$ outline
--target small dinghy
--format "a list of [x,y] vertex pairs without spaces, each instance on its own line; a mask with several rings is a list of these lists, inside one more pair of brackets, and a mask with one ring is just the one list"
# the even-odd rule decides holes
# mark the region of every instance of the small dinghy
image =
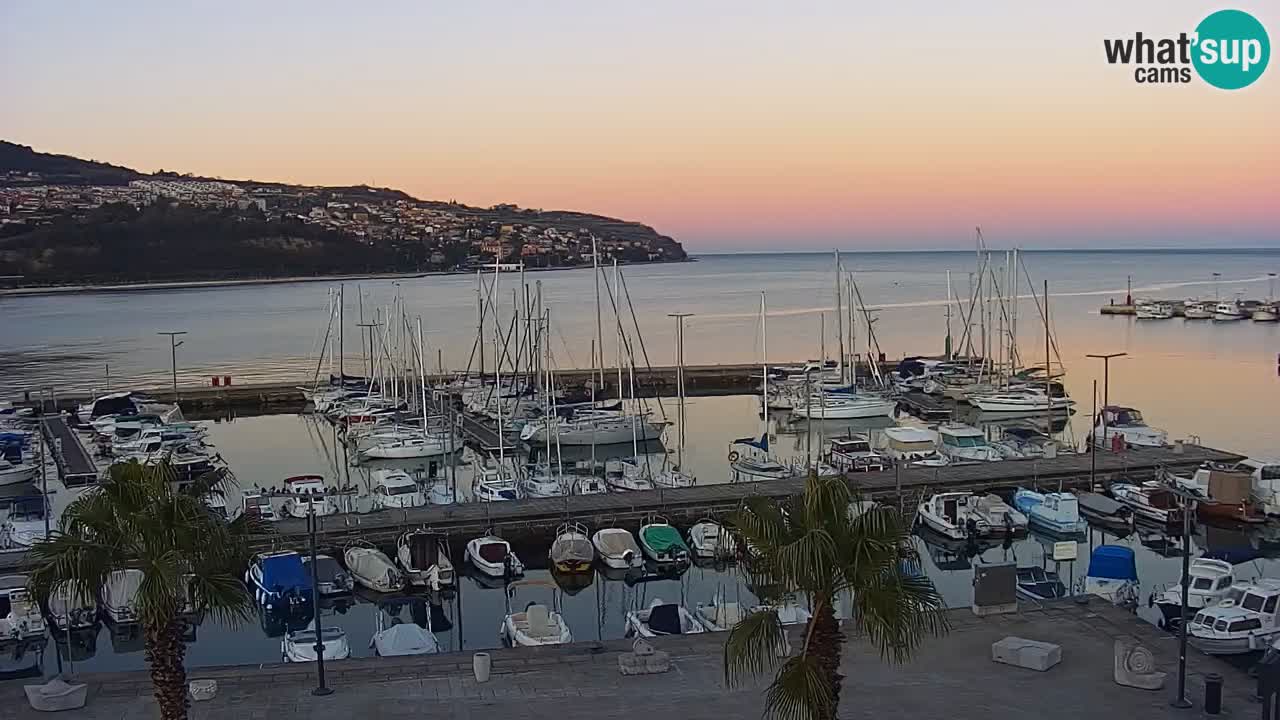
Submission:
[[477,570],[487,576],[495,578],[523,575],[524,567],[505,540],[490,534],[469,541],[466,547],[466,556]]
[[344,552],[344,561],[352,577],[361,585],[376,592],[396,592],[404,589],[406,585],[404,576],[392,561],[381,551],[371,546],[361,545],[351,545]]
[[[500,639],[505,647],[525,647],[566,644],[572,642],[572,634],[559,609],[559,589],[553,582],[538,580],[527,580],[511,583],[507,591],[507,611],[500,633]],[[519,589],[548,588],[551,595],[551,606],[535,602],[528,603],[522,612],[511,612],[511,601]]]
[[562,573],[589,572],[594,555],[593,547],[585,527],[576,523],[564,523],[557,529],[556,537],[549,550],[549,557],[555,570]]
[[592,543],[602,562],[609,568],[622,569],[638,568],[643,566],[643,558],[641,549],[630,531],[620,528],[603,528],[595,533],[592,538]]
[[687,564],[690,559],[689,549],[677,530],[662,517],[655,517],[652,521],[641,526],[639,534],[640,545],[646,557],[661,565],[674,565]]
[[730,532],[717,522],[708,519],[700,521],[692,526],[688,531],[689,545],[695,558],[702,559],[725,559],[735,557],[737,549],[736,540]]
[[706,628],[686,609],[681,605],[666,603],[659,598],[655,598],[647,609],[627,612],[625,634],[628,639],[635,636],[646,637],[654,637],[662,635],[694,634],[706,632]]
[[1018,594],[1033,600],[1048,600],[1066,597],[1067,589],[1060,579],[1058,573],[1046,570],[1040,567],[1033,566],[1029,567],[1020,567],[1016,569],[1016,588]]
[[[288,632],[282,640],[282,657],[287,662],[315,662],[317,658],[316,646],[317,642],[317,632],[314,619],[304,630]],[[345,659],[350,656],[350,648],[345,631],[338,627],[325,627],[320,631],[319,636],[324,660],[336,660]]]
[[398,540],[396,558],[410,585],[432,588],[438,591],[441,586],[451,586],[454,582],[454,568],[449,557],[447,541],[444,536],[424,529],[404,532]]

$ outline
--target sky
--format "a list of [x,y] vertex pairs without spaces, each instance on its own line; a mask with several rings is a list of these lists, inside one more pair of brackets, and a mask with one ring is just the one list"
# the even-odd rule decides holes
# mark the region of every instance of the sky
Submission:
[[[697,252],[769,250],[969,248],[977,225],[993,247],[1280,247],[1280,67],[1271,67],[1248,89],[1223,92],[1203,83],[1138,85],[1131,68],[1106,64],[1102,39],[1188,32],[1219,5],[1178,0],[903,2],[648,2],[644,3],[379,1],[62,2],[0,1],[0,139],[146,170],[169,169],[217,177],[396,187],[422,198],[588,211],[645,222]],[[1280,34],[1280,5],[1252,1],[1230,5],[1254,14],[1275,38]]]

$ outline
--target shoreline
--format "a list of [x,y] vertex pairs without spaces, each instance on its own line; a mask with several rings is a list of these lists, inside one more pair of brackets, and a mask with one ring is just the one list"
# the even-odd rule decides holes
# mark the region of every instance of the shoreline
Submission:
[[[475,268],[469,270],[412,271],[379,273],[358,273],[327,275],[274,277],[210,280],[183,280],[151,282],[71,285],[32,286],[10,288],[0,288],[0,299],[11,297],[29,297],[49,295],[64,295],[179,290],[316,282],[341,282],[371,280],[392,280],[473,274]],[[683,260],[660,260],[619,263],[624,266],[670,264],[697,262],[694,258],[688,257]],[[590,265],[525,268],[525,273],[589,269]]]

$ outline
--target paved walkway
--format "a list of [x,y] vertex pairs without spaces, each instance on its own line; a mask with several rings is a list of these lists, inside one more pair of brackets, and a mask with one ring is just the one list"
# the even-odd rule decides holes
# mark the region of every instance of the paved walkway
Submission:
[[[288,665],[207,669],[192,672],[192,678],[218,678],[220,689],[214,701],[193,704],[191,717],[272,720],[357,718],[364,720],[434,717],[517,720],[527,718],[581,719],[666,717],[720,720],[760,716],[761,684],[727,690],[721,667],[722,634],[660,639],[658,645],[673,654],[673,671],[661,675],[626,677],[617,673],[617,652],[630,648],[626,642],[493,652],[494,678],[480,685],[471,676],[471,656],[458,654],[421,658],[348,660],[331,664],[328,683],[337,691],[327,698],[313,698],[314,669]],[[1152,692],[1120,687],[1112,682],[1113,639],[1128,635],[1139,637],[1155,654],[1161,669],[1176,671],[1177,642],[1132,616],[1110,607],[1056,604],[1043,609],[1024,609],[1020,614],[980,619],[965,610],[952,613],[953,629],[947,637],[927,643],[916,660],[903,666],[886,665],[866,643],[850,643],[845,654],[842,717],[946,718],[954,720],[1033,717],[1054,720],[1121,717],[1145,720],[1201,718],[1201,710],[1175,710],[1169,706],[1177,679],[1171,674],[1165,690]],[[90,703],[76,718],[130,720],[157,717],[145,672],[93,675]],[[1198,704],[1203,695],[1202,674],[1215,671],[1226,677],[1225,717],[1256,717],[1260,706],[1250,701],[1253,684],[1242,671],[1193,651],[1188,659],[1190,697]],[[1060,643],[1064,661],[1045,674],[997,664],[990,661],[990,643],[1009,635]],[[22,718],[49,717],[28,710],[17,682],[0,685],[0,716]]]

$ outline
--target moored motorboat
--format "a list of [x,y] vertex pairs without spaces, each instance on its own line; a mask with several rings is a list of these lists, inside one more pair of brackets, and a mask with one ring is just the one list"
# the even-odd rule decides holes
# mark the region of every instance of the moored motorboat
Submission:
[[1087,528],[1087,523],[1081,518],[1076,495],[1064,492],[1041,493],[1025,489],[1020,489],[1015,492],[1012,505],[1026,516],[1031,527],[1059,534],[1074,534],[1084,532]]
[[[1223,560],[1201,557],[1192,560],[1188,569],[1187,609],[1193,614],[1202,608],[1215,605],[1228,595],[1230,589],[1235,582],[1234,569],[1231,564]],[[1167,628],[1175,627],[1181,620],[1182,601],[1181,580],[1165,589],[1152,599],[1152,603],[1161,613],[1163,626]]]
[[1132,508],[1113,499],[1097,493],[1086,491],[1076,491],[1075,494],[1080,511],[1092,524],[1116,530],[1126,530],[1132,527],[1134,516]]
[[1165,302],[1141,302],[1136,305],[1135,315],[1137,319],[1142,319],[1149,320],[1170,319],[1174,317],[1175,313],[1172,305]]
[[1253,500],[1252,476],[1246,470],[1228,466],[1210,465],[1199,468],[1190,478],[1165,472],[1165,480],[1196,496],[1195,507],[1197,517],[1207,522],[1246,523],[1266,523],[1266,516]]
[[618,569],[628,569],[642,567],[644,562],[641,548],[630,531],[620,528],[603,528],[596,531],[592,537],[592,543],[599,558],[608,567]]
[[332,597],[351,593],[354,588],[354,580],[336,559],[326,554],[317,554],[315,560],[315,567],[313,571],[311,558],[307,556],[302,556],[302,561],[307,577],[314,580],[317,592],[322,597]]
[[108,622],[119,625],[135,623],[140,619],[137,604],[137,597],[144,579],[144,572],[137,569],[113,570],[108,576],[101,591],[102,606]]
[[1214,605],[1206,606],[1196,613],[1187,626],[1190,642],[1201,651],[1211,655],[1233,655],[1268,649],[1280,636],[1280,623],[1276,612],[1280,597],[1280,580],[1262,578],[1249,583],[1237,583],[1228,590],[1227,596]]
[[285,662],[315,662],[317,658],[317,651],[316,647],[318,638],[324,660],[328,661],[345,659],[350,656],[350,648],[346,633],[343,629],[335,626],[325,627],[317,632],[314,619],[305,630],[287,632],[281,642],[282,656]]
[[666,603],[660,598],[654,598],[646,609],[629,611],[626,616],[625,636],[629,638],[636,636],[649,638],[664,635],[694,634],[706,632],[706,628],[682,605]]
[[1148,481],[1139,485],[1120,483],[1111,486],[1111,494],[1118,501],[1130,507],[1138,519],[1165,525],[1178,524],[1182,522],[1183,510],[1178,497],[1167,488],[1155,481]]
[[[507,611],[500,630],[500,639],[505,647],[530,647],[567,644],[573,641],[571,630],[559,609],[559,589],[553,582],[542,580],[524,580],[511,583],[507,589]],[[536,588],[548,590],[551,596],[551,605],[534,602],[528,603],[523,611],[511,612],[511,601],[519,591]]]
[[825,460],[829,465],[841,472],[863,472],[885,470],[886,463],[885,458],[874,450],[867,435],[862,432],[842,438],[831,439]]
[[454,580],[454,569],[449,556],[446,536],[423,529],[417,529],[402,533],[397,541],[396,560],[408,584],[438,590],[443,586],[453,585]]
[[0,486],[19,484],[34,481],[39,469],[34,465],[12,463],[7,459],[0,455]]
[[1016,571],[1016,590],[1019,595],[1035,600],[1049,600],[1061,598],[1067,596],[1067,589],[1060,579],[1058,573],[1036,566],[1018,567]]
[[1085,592],[1099,597],[1116,605],[1133,607],[1137,604],[1139,587],[1134,550],[1128,546],[1108,544],[1095,547],[1090,556],[1089,566],[1084,585]]
[[953,462],[987,462],[1003,460],[1003,456],[997,449],[991,446],[982,430],[962,423],[951,422],[940,425],[938,431],[940,442],[938,449],[939,453],[947,457]]
[[284,492],[289,495],[282,506],[283,513],[287,516],[297,518],[304,518],[313,513],[317,516],[331,515],[337,513],[337,507],[328,496],[323,477],[318,475],[300,475],[284,479]]
[[640,547],[647,558],[658,564],[678,565],[687,564],[690,560],[689,549],[678,531],[663,518],[655,517],[648,522],[642,525],[638,534]]
[[728,602],[722,595],[718,595],[709,603],[698,603],[695,609],[695,614],[698,620],[708,631],[717,632],[731,631],[745,616],[738,602]]
[[508,542],[496,536],[491,534],[469,540],[466,547],[466,557],[479,572],[492,578],[513,577],[523,575],[524,567],[520,560],[512,551]]
[[423,507],[427,502],[417,483],[406,471],[398,469],[377,469],[370,474],[373,485],[373,505],[375,509],[405,509]]
[[1189,300],[1184,303],[1183,317],[1188,320],[1203,320],[1212,319],[1213,315],[1212,305],[1211,304],[1193,300]]
[[370,645],[379,657],[397,657],[435,654],[440,652],[439,641],[431,631],[416,624],[408,622],[398,622],[374,633]]
[[1122,406],[1105,406],[1100,412],[1091,435],[1094,445],[1105,448],[1110,448],[1117,437],[1122,438],[1119,442],[1128,447],[1162,447],[1167,444],[1167,432],[1147,425],[1141,413],[1134,408]]
[[1245,314],[1239,303],[1232,301],[1224,301],[1216,304],[1213,311],[1213,320],[1216,322],[1225,322],[1242,320],[1245,318]]
[[577,523],[564,523],[557,529],[555,538],[548,552],[549,558],[555,570],[561,573],[589,572],[594,555],[593,546],[585,527]]
[[688,532],[689,545],[695,558],[703,559],[726,559],[734,557],[737,552],[737,542],[731,533],[721,524],[709,519],[704,519],[691,526]]
[[311,575],[306,569],[299,553],[291,551],[272,552],[255,555],[245,573],[246,584],[253,589],[257,603],[265,610],[286,612],[305,607],[311,600]]
[[9,640],[20,641],[44,636],[46,629],[45,621],[38,604],[31,596],[27,588],[28,578],[24,575],[9,575],[0,577],[0,641]]
[[59,584],[51,592],[46,602],[49,624],[57,630],[64,632],[93,627],[97,624],[98,608],[92,590],[83,581],[71,580]]
[[605,465],[605,481],[611,490],[622,491],[635,491],[654,490],[654,485],[650,471],[646,465],[642,465],[638,458],[608,460]]
[[391,559],[379,550],[369,545],[353,544],[345,549],[343,555],[344,562],[349,572],[356,582],[372,591],[385,593],[403,590],[407,584],[404,575]]

